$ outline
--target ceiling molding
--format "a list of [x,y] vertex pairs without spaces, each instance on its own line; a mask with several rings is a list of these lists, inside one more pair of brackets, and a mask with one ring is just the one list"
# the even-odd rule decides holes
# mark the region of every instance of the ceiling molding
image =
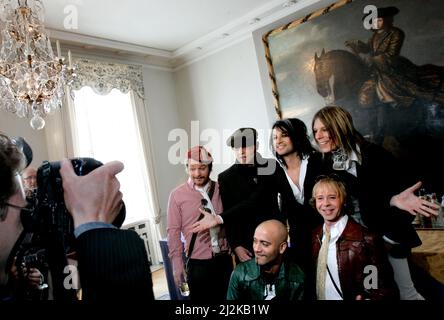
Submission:
[[[284,16],[294,13],[297,2],[294,6],[285,7],[284,4],[290,1],[275,0],[241,17],[210,33],[198,39],[197,39],[174,51],[173,56],[176,58],[187,54],[196,50],[196,48],[206,48],[210,46],[214,48],[219,43],[227,42],[236,37],[242,37],[246,34],[269,23]],[[307,2],[303,0],[299,0],[298,3]]]
[[[174,51],[172,63],[176,70],[180,69],[239,42],[250,37],[255,30],[262,28],[272,23],[302,10],[307,7],[319,2],[321,0],[299,0],[295,2],[291,1],[276,0],[264,6],[255,10],[215,31],[208,34]],[[289,2],[293,3],[288,6]]]
[[251,36],[253,31],[268,25],[320,1],[321,0],[301,0],[293,1],[275,0],[255,10],[202,37],[195,40],[173,51],[164,50],[122,42],[53,29],[48,29],[51,38],[78,48],[78,51],[87,51],[97,55],[103,54],[112,53],[113,58],[123,57],[128,60],[142,63],[146,65],[158,66],[164,68],[177,70],[189,65]]
[[80,34],[47,28],[49,35],[51,39],[60,40],[67,43],[74,43],[81,44],[84,46],[91,46],[103,48],[108,48],[114,50],[120,50],[139,54],[144,55],[150,55],[162,57],[167,58],[172,58],[172,54],[170,51],[164,50],[143,46],[112,40]]
[[252,32],[241,37],[237,37],[229,42],[222,44],[218,46],[211,50],[210,49],[204,50],[198,55],[189,54],[185,57],[177,58],[172,60],[173,62],[173,66],[175,66],[173,70],[175,72],[180,70],[184,68],[210,56],[216,53],[234,45],[244,40],[248,39],[252,37]]

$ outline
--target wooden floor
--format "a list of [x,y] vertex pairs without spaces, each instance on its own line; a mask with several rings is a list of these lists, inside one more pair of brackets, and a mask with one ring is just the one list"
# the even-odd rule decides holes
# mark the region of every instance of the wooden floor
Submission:
[[157,270],[152,272],[153,288],[155,299],[160,300],[169,300],[169,294],[166,276],[165,277],[165,272],[163,267],[161,267]]

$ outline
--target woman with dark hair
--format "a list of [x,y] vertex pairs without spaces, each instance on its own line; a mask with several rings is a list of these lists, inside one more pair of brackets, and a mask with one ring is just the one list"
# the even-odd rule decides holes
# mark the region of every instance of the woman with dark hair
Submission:
[[[356,221],[383,236],[387,246],[391,247],[388,252],[390,262],[394,270],[395,278],[400,291],[401,300],[418,300],[423,298],[416,290],[411,279],[407,261],[411,248],[419,246],[421,242],[411,223],[414,215],[418,213],[428,216],[436,213],[436,206],[415,196],[413,192],[421,186],[420,182],[409,188],[405,189],[407,185],[403,180],[407,173],[400,174],[399,167],[394,158],[389,152],[377,145],[369,142],[355,129],[351,115],[345,109],[335,106],[327,106],[318,111],[313,117],[312,126],[314,138],[323,156],[323,170],[336,173],[346,183],[352,202],[352,216]],[[409,212],[413,215],[408,215],[405,211]]]
[[[300,120],[296,118],[288,118],[290,119],[279,120],[274,123],[272,129],[273,129],[272,144],[278,137],[279,133],[282,138],[288,137],[293,147],[292,151],[283,153],[279,152],[285,144],[280,141],[277,146],[277,151],[275,148],[273,143],[273,151],[277,159],[286,167],[288,167],[294,158],[308,159],[310,155],[314,153],[315,150],[311,144],[307,134],[307,129],[304,123]],[[290,163],[286,165],[286,160]]]
[[319,161],[320,157],[313,157],[315,151],[311,144],[307,134],[307,129],[305,125],[301,120],[294,118],[279,120],[274,123],[272,128],[271,145],[274,153],[285,173],[285,176],[280,176],[282,188],[288,191],[281,194],[281,200],[282,212],[287,212],[287,218],[289,227],[290,245],[290,252],[304,270],[308,267],[311,254],[310,252],[311,230],[323,221],[313,210],[308,201],[311,196],[311,191],[317,175],[321,170]]

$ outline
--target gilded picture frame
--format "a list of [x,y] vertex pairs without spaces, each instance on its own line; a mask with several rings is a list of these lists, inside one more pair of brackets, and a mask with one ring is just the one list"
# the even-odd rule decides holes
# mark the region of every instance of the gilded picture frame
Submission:
[[[274,107],[278,118],[297,117],[304,121],[310,132],[312,118],[315,112],[326,105],[340,105],[351,113],[356,127],[367,139],[383,146],[402,161],[408,175],[423,182],[427,193],[436,193],[440,201],[444,193],[444,171],[441,167],[441,157],[438,150],[444,150],[444,22],[444,2],[439,0],[354,0],[341,0],[289,23],[272,30],[263,35],[263,41],[274,100]],[[393,25],[404,37],[395,58],[389,62],[395,61],[398,70],[391,72],[396,67],[387,66],[390,72],[384,73],[384,69],[375,69],[379,59],[376,51],[364,54],[354,52],[346,43],[369,44],[376,31],[366,28],[364,9],[396,7],[398,11],[393,17]],[[367,69],[366,74],[354,65],[348,66],[344,63],[353,54]],[[418,79],[424,75],[421,83],[409,79],[410,65]],[[386,83],[379,79],[388,80],[388,98],[384,98],[382,88]],[[365,96],[365,84],[373,78],[373,85]],[[398,94],[397,89],[406,91]]]

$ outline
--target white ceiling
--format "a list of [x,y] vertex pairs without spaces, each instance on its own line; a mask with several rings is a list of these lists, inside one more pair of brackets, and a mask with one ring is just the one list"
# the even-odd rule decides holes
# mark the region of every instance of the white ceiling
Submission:
[[71,13],[73,7],[66,7],[73,4],[78,11],[78,29],[69,31],[81,34],[170,51],[173,51],[253,11],[273,1],[266,0],[123,0],[119,1],[111,0],[43,0],[46,11],[46,25],[52,29],[64,30],[63,22],[68,13],[64,13],[64,7]]
[[[161,58],[167,61],[169,65],[176,66],[195,57],[198,50],[202,53],[240,37],[267,23],[292,13],[299,9],[319,0],[300,0],[296,1],[280,0],[119,0],[41,0],[45,8],[45,24],[50,33],[51,39],[58,39],[68,45],[81,47],[85,49],[102,49],[111,50],[114,54],[132,53],[146,58],[150,57]],[[77,29],[66,29],[66,21],[73,17],[77,20]]]

